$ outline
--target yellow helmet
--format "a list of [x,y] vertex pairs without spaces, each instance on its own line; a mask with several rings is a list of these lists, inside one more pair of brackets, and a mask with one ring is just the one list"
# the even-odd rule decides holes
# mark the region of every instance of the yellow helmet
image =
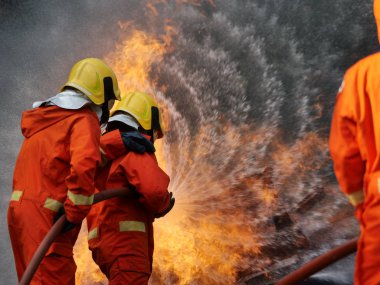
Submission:
[[72,87],[81,91],[93,102],[98,106],[111,99],[115,99],[120,100],[120,93],[116,76],[112,69],[101,60],[96,58],[87,58],[77,62],[72,68],[67,83],[62,87],[62,91],[66,87]]
[[154,135],[154,131],[157,131],[157,138],[163,138],[163,132],[161,116],[156,102],[153,97],[146,93],[140,92],[130,92],[120,101],[116,101],[113,107],[110,112],[111,116],[118,111],[122,111],[127,113],[134,117],[141,127],[149,134],[153,137]]

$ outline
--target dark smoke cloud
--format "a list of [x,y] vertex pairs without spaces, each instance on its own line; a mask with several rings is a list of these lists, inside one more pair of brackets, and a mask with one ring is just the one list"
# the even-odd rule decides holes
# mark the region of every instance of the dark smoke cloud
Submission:
[[[177,111],[188,121],[192,122],[190,132],[195,135],[201,123],[211,123],[217,132],[222,132],[214,122],[230,123],[235,126],[240,124],[277,126],[283,131],[282,138],[290,144],[306,131],[317,131],[326,137],[336,91],[345,69],[361,57],[377,50],[376,33],[372,13],[372,1],[359,2],[355,0],[320,0],[310,1],[296,0],[216,1],[216,8],[203,1],[201,7],[187,6],[181,9],[173,4],[157,7],[161,16],[147,18],[146,1],[135,0],[131,1],[63,1],[1,0],[0,5],[0,64],[1,108],[0,117],[2,134],[0,158],[2,163],[0,179],[2,185],[0,211],[0,280],[5,280],[10,284],[16,283],[12,254],[6,226],[6,211],[12,187],[12,173],[16,157],[22,141],[19,126],[22,111],[31,107],[32,102],[54,95],[65,80],[72,64],[82,57],[102,57],[113,49],[119,38],[118,21],[134,21],[137,27],[158,34],[163,33],[163,18],[171,18],[176,23],[179,33],[175,40],[177,48],[152,70],[151,76],[158,80],[157,89],[162,85],[168,86],[167,97],[172,100]],[[179,141],[180,133],[172,132],[167,135],[173,142]],[[318,103],[322,105],[322,111],[317,115],[314,106]]]

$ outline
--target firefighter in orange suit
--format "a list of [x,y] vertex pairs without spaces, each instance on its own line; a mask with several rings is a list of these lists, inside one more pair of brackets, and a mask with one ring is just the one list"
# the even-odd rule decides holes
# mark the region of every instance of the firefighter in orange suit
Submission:
[[19,280],[24,272],[37,248],[59,215],[65,213],[68,221],[65,227],[67,231],[60,234],[48,251],[35,274],[31,284],[75,284],[75,274],[76,268],[72,250],[80,228],[72,225],[80,225],[90,209],[94,194],[94,178],[96,170],[101,161],[100,146],[100,120],[108,121],[108,102],[120,98],[116,75],[103,61],[93,58],[87,58],[76,63],[71,70],[68,81],[62,88],[61,92],[47,100],[33,103],[33,109],[24,112],[22,116],[21,129],[25,138],[15,165],[13,181],[13,190],[8,211],[8,226]]
[[[153,222],[155,218],[161,217],[170,211],[174,204],[174,197],[168,192],[169,178],[158,165],[154,152],[153,143],[151,147],[146,147],[139,152],[130,152],[112,161],[112,164],[108,166],[108,176],[105,188],[118,188],[129,187],[135,195],[134,197],[110,199],[93,206],[87,218],[89,232],[88,236],[89,246],[94,260],[109,280],[110,285],[132,284],[134,285],[147,284],[152,270],[153,242]],[[123,136],[138,136],[140,131],[149,136],[152,141],[163,136],[161,127],[159,111],[153,98],[147,94],[138,92],[129,93],[122,101],[116,103],[111,112],[111,116],[107,128],[107,133],[101,137],[101,144],[111,143],[111,133],[122,131]]]
[[[355,284],[365,285],[380,284],[380,157],[380,53],[376,53],[359,61],[346,72],[342,85],[337,96],[332,122],[329,143],[330,152],[334,162],[334,170],[342,191],[347,195],[348,199],[355,208],[355,215],[360,223],[361,231],[356,259],[355,278]],[[379,40],[380,38],[380,0],[374,0],[374,12],[378,28]]]

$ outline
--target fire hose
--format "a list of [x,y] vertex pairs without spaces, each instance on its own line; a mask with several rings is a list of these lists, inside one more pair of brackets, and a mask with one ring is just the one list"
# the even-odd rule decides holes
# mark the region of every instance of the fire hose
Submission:
[[292,272],[286,276],[276,283],[276,285],[294,285],[302,281],[317,272],[320,271],[333,263],[355,252],[357,248],[357,239],[355,238],[346,243],[331,250],[324,254],[319,256],[302,266],[298,269],[296,271]]
[[[65,224],[66,220],[66,216],[62,215],[54,224],[45,237],[36,251],[32,258],[21,279],[18,285],[28,285],[32,279],[38,267],[45,255],[48,250],[55,239],[61,232]],[[94,195],[93,204],[115,197],[128,196],[128,194],[132,194],[131,190],[127,188],[122,188],[120,189],[111,189],[100,192]]]
[[[357,239],[353,239],[348,242],[331,250],[307,263],[295,271],[289,274],[276,283],[276,285],[293,285],[298,283],[309,277],[315,273],[325,268],[335,262],[355,252],[357,247]],[[64,214],[56,221],[45,237],[36,251],[24,273],[18,285],[29,285],[40,263],[56,237],[61,233],[66,221],[66,217]],[[97,193],[94,196],[93,204],[116,197],[126,196],[132,193],[129,188],[122,188],[120,189],[111,189]]]

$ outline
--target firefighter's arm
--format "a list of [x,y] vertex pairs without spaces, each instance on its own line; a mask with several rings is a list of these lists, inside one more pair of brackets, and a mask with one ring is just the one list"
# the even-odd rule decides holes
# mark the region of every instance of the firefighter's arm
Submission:
[[113,130],[115,131],[108,132],[101,137],[101,147],[102,159],[103,163],[117,158],[127,152],[131,152],[144,153],[144,152],[153,153],[155,150],[153,144],[145,137],[137,131],[124,132],[122,133],[118,130]]
[[334,163],[334,171],[342,191],[347,197],[353,206],[358,206],[364,201],[363,186],[363,178],[365,171],[365,161],[362,159],[357,139],[357,133],[358,111],[359,107],[358,98],[356,91],[355,81],[350,74],[345,76],[344,84],[337,96],[332,121],[330,133],[329,144],[330,153]]
[[100,147],[103,161],[107,161],[112,160],[126,153],[126,148],[124,144],[119,130],[113,130],[115,131],[108,132],[103,135],[100,140]]
[[100,145],[100,132],[99,123],[96,116],[88,115],[79,117],[73,125],[70,135],[70,143],[69,147],[70,157],[70,174],[66,177],[65,182],[68,190],[67,194],[67,198],[64,205],[66,216],[69,222],[78,224],[84,219],[90,209],[93,201],[94,191],[94,182],[96,169],[100,162],[99,143]]
[[170,207],[171,201],[171,196],[168,191],[168,188],[170,180],[168,176],[159,166],[154,154],[145,153],[143,154],[129,153],[122,162],[121,165],[128,181],[128,183],[134,187],[140,196],[139,200],[152,215],[157,215],[164,212]]

